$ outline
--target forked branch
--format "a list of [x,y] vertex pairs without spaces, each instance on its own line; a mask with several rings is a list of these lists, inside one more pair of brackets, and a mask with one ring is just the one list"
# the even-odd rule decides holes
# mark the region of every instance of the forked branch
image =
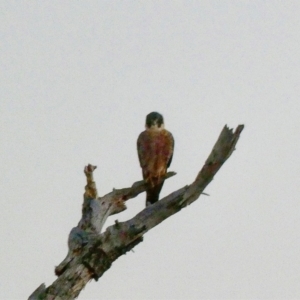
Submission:
[[[125,201],[135,197],[146,190],[146,184],[142,181],[138,181],[129,188],[115,189],[110,193],[102,197],[98,197],[95,183],[93,179],[93,172],[96,166],[88,165],[84,170],[87,180],[82,211],[82,217],[78,225],[71,230],[68,242],[69,250],[66,258],[56,267],[55,272],[58,277],[47,289],[44,284],[40,285],[28,299],[49,299],[53,300],[64,299],[75,299],[90,279],[98,280],[117,258],[133,248],[141,242],[145,233],[166,219],[197,199],[235,149],[235,146],[244,127],[243,125],[239,125],[234,132],[225,125],[211,153],[193,183],[174,192],[154,204],[147,207],[130,220],[123,222],[116,221],[115,225],[110,226],[102,233],[103,226],[110,215],[119,213],[126,209]],[[166,176],[166,179],[176,174],[170,171]]]

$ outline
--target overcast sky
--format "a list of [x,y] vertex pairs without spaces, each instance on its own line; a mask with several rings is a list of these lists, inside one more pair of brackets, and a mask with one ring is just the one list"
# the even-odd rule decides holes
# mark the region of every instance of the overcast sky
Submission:
[[[95,173],[99,194],[103,195],[115,188],[123,188],[142,178],[136,151],[136,139],[144,127],[145,115],[154,110],[164,114],[166,128],[174,134],[175,152],[170,170],[178,172],[176,176],[166,181],[161,197],[192,182],[205,161],[225,124],[234,128],[240,124],[246,124],[236,150],[205,191],[210,197],[203,196],[190,206],[146,234],[143,242],[131,252],[117,260],[98,282],[89,283],[78,299],[300,299],[300,199],[299,153],[300,109],[300,1],[79,1],[2,1],[0,5],[1,23],[0,121],[1,127],[0,144],[1,238],[0,299],[25,299],[44,281],[48,287],[55,279],[54,268],[66,257],[68,233],[80,220],[85,180],[83,169],[88,162],[99,166]],[[108,226],[116,219],[128,220],[145,207],[145,193],[128,202],[128,210],[109,219]]]

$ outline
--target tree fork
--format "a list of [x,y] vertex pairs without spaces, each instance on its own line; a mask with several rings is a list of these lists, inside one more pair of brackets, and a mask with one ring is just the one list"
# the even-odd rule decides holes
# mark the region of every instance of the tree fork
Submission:
[[[174,192],[152,205],[148,206],[131,219],[125,222],[117,222],[107,228],[102,234],[101,231],[109,215],[120,213],[126,209],[125,201],[135,197],[146,190],[147,184],[143,181],[135,182],[130,188],[116,189],[102,197],[98,197],[97,189],[93,177],[93,173],[97,166],[87,165],[84,170],[87,179],[82,210],[82,217],[77,226],[70,231],[68,242],[68,253],[65,259],[55,268],[55,272],[58,277],[47,289],[45,284],[41,284],[28,299],[32,300],[36,299],[57,300],[75,299],[87,283],[92,279],[98,280],[111,266],[116,259],[132,249],[143,240],[143,235],[160,223],[183,208],[197,200],[207,186],[224,163],[230,156],[235,149],[236,144],[245,125],[239,125],[234,132],[225,125],[209,156],[193,183]],[[173,172],[168,172],[165,178],[167,179],[177,174]]]

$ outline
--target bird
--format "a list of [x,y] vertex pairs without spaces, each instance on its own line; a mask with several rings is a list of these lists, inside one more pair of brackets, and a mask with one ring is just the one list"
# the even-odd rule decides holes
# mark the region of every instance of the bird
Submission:
[[157,112],[151,112],[146,116],[145,129],[138,137],[137,142],[137,149],[140,166],[142,169],[143,178],[147,185],[146,190],[146,207],[153,204],[159,200],[159,195],[164,183],[164,177],[167,172],[167,169],[170,165],[172,161],[174,149],[174,139],[172,134],[165,129],[163,116]]

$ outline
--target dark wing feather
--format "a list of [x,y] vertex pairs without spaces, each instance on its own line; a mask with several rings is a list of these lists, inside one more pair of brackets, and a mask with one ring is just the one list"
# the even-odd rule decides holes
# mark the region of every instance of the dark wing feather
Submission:
[[172,143],[172,153],[167,163],[167,167],[168,169],[172,161],[174,148],[175,144],[175,142],[172,134],[169,132]]
[[140,164],[140,165],[143,169],[144,163],[144,155],[145,149],[144,149],[142,141],[144,137],[144,132],[142,132],[139,136],[137,140],[137,148],[138,156]]

